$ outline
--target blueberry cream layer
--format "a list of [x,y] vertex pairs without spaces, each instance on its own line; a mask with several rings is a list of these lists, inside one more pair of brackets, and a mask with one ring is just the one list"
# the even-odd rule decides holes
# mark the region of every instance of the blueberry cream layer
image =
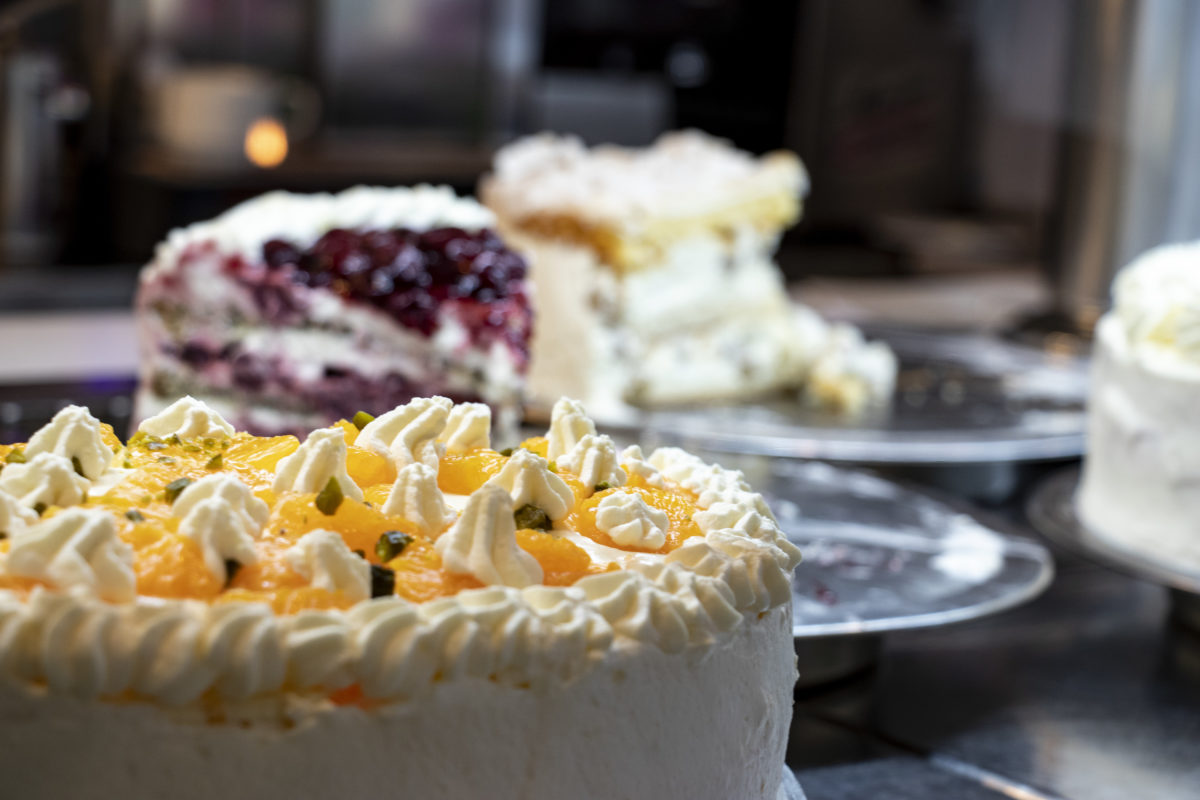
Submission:
[[337,195],[269,194],[241,205],[214,220],[172,232],[142,275],[137,303],[142,360],[137,412],[141,419],[152,415],[183,394],[201,397],[242,428],[264,434],[304,431],[363,410],[383,411],[416,396],[439,394],[461,401],[482,401],[491,405],[501,430],[515,425],[528,359],[532,323],[524,261],[490,231],[491,215],[474,201],[456,197],[450,189],[423,186],[410,189],[355,188]]

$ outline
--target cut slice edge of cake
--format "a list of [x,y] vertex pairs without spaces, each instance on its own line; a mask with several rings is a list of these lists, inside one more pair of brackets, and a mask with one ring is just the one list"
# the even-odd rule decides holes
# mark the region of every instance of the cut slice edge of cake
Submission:
[[364,411],[386,410],[412,397],[439,394],[458,400],[488,402],[500,430],[512,430],[519,421],[532,318],[524,261],[491,231],[492,214],[472,200],[458,197],[447,187],[420,186],[412,188],[357,187],[338,194],[301,195],[275,192],[247,202],[214,219],[171,232],[141,276],[136,306],[142,358],[135,415],[142,420],[186,393],[203,399],[240,427],[263,434],[298,432]]

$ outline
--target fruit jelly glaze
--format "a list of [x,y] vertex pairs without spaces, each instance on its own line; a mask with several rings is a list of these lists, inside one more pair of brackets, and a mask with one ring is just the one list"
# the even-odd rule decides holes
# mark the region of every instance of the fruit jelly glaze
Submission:
[[[356,444],[358,427],[344,420],[337,423],[347,443],[347,471],[364,492],[364,502],[343,497],[330,514],[320,509],[315,494],[274,493],[270,488],[278,462],[300,445],[294,436],[258,437],[240,433],[229,439],[182,440],[137,434],[123,447],[108,425],[103,426],[105,443],[120,453],[120,464],[132,470],[131,475],[101,496],[89,499],[88,507],[109,510],[116,517],[121,538],[133,546],[138,593],[144,596],[197,599],[213,603],[244,601],[266,603],[282,615],[309,609],[349,608],[352,604],[340,593],[312,587],[288,566],[283,552],[304,534],[318,528],[336,531],[352,550],[359,551],[394,594],[418,603],[482,586],[475,578],[444,571],[433,541],[402,516],[381,512],[397,473],[388,458]],[[271,507],[271,515],[256,546],[257,562],[233,567],[224,585],[207,570],[199,545],[178,532],[178,521],[172,514],[172,486],[217,472],[233,473]],[[517,532],[518,545],[540,562],[546,585],[569,585],[582,577],[616,567],[594,559],[572,541],[540,530],[522,529]],[[487,447],[442,456],[437,481],[442,492],[461,495],[472,493],[501,470],[509,457]],[[624,490],[637,492],[649,504],[669,514],[668,544],[654,552],[669,552],[700,531],[692,520],[695,496],[680,488],[653,489],[633,475]],[[576,499],[565,524],[595,542],[635,553],[639,548],[619,546],[595,526],[595,507],[611,490],[592,494],[571,474],[559,472]],[[31,590],[37,581],[0,575],[0,589]],[[22,445],[0,445],[0,462],[19,459]],[[396,532],[405,533],[406,543],[399,551],[378,546]],[[539,436],[522,442],[522,447],[545,456],[547,440]]]

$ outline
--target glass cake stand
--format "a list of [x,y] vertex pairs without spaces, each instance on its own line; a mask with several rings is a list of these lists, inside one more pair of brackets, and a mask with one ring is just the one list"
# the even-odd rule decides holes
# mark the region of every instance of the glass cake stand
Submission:
[[1200,573],[1181,568],[1174,560],[1156,558],[1153,552],[1133,551],[1105,538],[1086,524],[1077,513],[1075,499],[1080,479],[1080,468],[1072,467],[1051,474],[1034,489],[1026,504],[1026,514],[1033,528],[1063,549],[1121,572],[1166,587],[1172,591],[1173,613],[1178,620],[1194,630],[1200,630]]
[[1078,457],[1083,451],[1084,413],[1087,385],[1087,360],[1069,352],[1058,352],[1010,342],[992,336],[937,333],[896,328],[868,329],[868,336],[886,341],[895,350],[901,366],[892,405],[851,421],[806,407],[794,397],[779,397],[732,404],[714,404],[636,411],[625,419],[596,419],[601,428],[619,428],[719,452],[805,458],[854,463],[919,465],[1041,461]]
[[767,475],[750,475],[751,484],[762,488],[789,539],[802,548],[805,560],[796,570],[793,588],[794,632],[803,686],[827,682],[869,665],[875,658],[881,634],[892,631],[939,626],[984,617],[1032,599],[1048,585],[1053,575],[1053,559],[1047,550],[1035,542],[1005,533],[946,503],[874,475],[822,463],[764,459]]

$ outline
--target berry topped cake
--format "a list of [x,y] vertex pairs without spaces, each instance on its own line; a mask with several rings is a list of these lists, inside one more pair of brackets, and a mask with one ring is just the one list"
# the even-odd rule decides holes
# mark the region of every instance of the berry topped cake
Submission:
[[1097,324],[1088,415],[1087,450],[1078,502],[1078,512],[1091,530],[1127,550],[1200,574],[1200,444],[1200,259],[1200,242],[1160,247],[1138,258],[1119,273],[1114,284],[1114,308]]
[[243,429],[263,434],[300,433],[362,410],[383,411],[415,396],[439,394],[461,401],[484,401],[496,412],[498,425],[512,428],[518,417],[532,327],[524,262],[491,231],[492,214],[472,200],[456,197],[450,189],[421,186],[411,189],[354,188],[337,195],[268,194],[245,203],[214,219],[172,232],[142,274],[137,303],[142,362],[136,412],[143,419],[186,393],[203,399]]
[[147,419],[126,443],[82,407],[67,407],[26,443],[0,446],[0,764],[6,785],[20,798],[212,798],[378,797],[677,800],[767,800],[779,791],[795,675],[789,578],[800,556],[745,478],[676,449],[617,449],[574,401],[557,402],[548,432],[509,451],[492,449],[489,406],[433,396],[296,436],[259,437],[241,432],[202,402],[186,396]]
[[798,387],[806,403],[853,415],[890,399],[897,365],[889,348],[827,326],[812,312],[791,303],[772,257],[782,232],[797,221],[809,181],[800,160],[792,153],[778,152],[757,158],[701,133],[690,131],[664,135],[651,148],[585,147],[578,139],[545,134],[518,141],[497,153],[493,172],[481,184],[481,198],[495,213],[506,240],[528,257],[538,299],[528,393],[547,406],[559,395],[581,397],[595,413],[618,419],[635,407],[709,400],[735,400]]

